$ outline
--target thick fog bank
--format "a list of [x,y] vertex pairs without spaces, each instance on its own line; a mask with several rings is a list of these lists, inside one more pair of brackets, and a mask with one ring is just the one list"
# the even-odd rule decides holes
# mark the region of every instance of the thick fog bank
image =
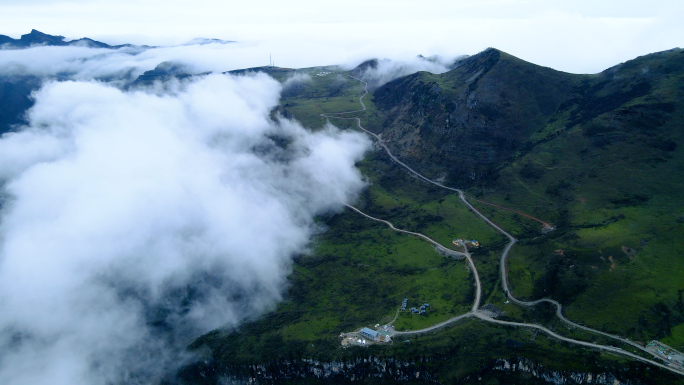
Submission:
[[313,216],[340,208],[363,188],[364,182],[355,165],[370,145],[362,134],[340,131],[331,126],[313,134],[291,120],[272,121],[268,114],[278,102],[281,85],[264,74],[245,76],[210,75],[194,81],[168,83],[162,92],[124,91],[102,83],[86,81],[48,82],[34,95],[35,104],[28,113],[29,126],[0,137],[0,372],[1,384],[67,384],[148,383],[160,378],[172,366],[183,361],[182,347],[193,337],[217,327],[232,326],[274,307],[282,295],[293,254],[305,251],[311,236],[317,231]]

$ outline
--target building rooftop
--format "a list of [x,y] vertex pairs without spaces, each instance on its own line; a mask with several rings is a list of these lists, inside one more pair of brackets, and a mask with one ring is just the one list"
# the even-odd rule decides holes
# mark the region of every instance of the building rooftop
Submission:
[[365,327],[359,332],[362,334],[368,336],[372,338],[377,338],[378,334],[378,332],[369,328]]

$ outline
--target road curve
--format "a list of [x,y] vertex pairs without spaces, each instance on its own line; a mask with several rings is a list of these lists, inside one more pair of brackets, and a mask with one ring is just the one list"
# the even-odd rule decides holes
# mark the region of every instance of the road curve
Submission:
[[349,208],[358,213],[372,220],[380,222],[385,224],[395,231],[419,237],[435,246],[440,251],[448,255],[456,257],[465,257],[469,263],[470,269],[473,273],[476,286],[476,295],[471,310],[472,313],[478,310],[481,299],[481,284],[478,271],[475,266],[472,258],[467,251],[465,253],[450,249],[442,245],[423,234],[409,231],[397,228],[390,222],[385,220],[373,217],[363,212],[357,208],[348,204],[344,204]]
[[[503,288],[509,299],[519,305],[526,306],[534,306],[543,302],[551,303],[556,306],[556,315],[564,322],[574,327],[610,338],[628,344],[657,358],[659,357],[642,346],[627,339],[584,326],[578,324],[566,318],[562,313],[562,305],[557,301],[550,299],[541,299],[527,302],[514,298],[509,288],[506,272],[506,260],[517,239],[498,225],[493,222],[468,202],[465,193],[459,189],[445,186],[422,175],[398,159],[390,150],[380,137],[362,126],[360,118],[356,117],[342,117],[343,114],[362,112],[367,109],[362,99],[369,93],[367,82],[352,76],[346,75],[364,84],[364,93],[359,99],[362,109],[354,111],[324,114],[321,117],[347,120],[351,119],[355,120],[358,128],[375,138],[378,143],[395,163],[399,164],[416,177],[426,182],[451,191],[457,192],[461,201],[474,213],[495,230],[509,239],[509,243],[505,247],[500,259],[500,270]],[[448,320],[429,328],[404,333],[417,334],[437,329],[457,320],[470,316],[475,316],[483,320],[495,323],[515,326],[535,328],[563,341],[604,350],[631,357],[637,360],[655,365],[684,376],[684,372],[620,349],[608,346],[589,343],[561,336],[539,325],[496,320],[477,311],[479,304],[480,283],[478,274],[472,259],[467,255],[468,260],[475,275],[478,286],[478,295],[471,312]],[[384,222],[396,230],[424,237],[431,241],[437,243],[427,237],[420,234],[397,229],[387,221],[371,217],[348,205],[348,206],[361,214],[374,220]]]
[[403,233],[419,237],[425,240],[430,243],[434,246],[440,251],[445,253],[451,256],[460,257],[469,257],[469,255],[465,253],[450,249],[444,246],[423,234],[400,229],[394,226],[391,222],[381,219],[373,217],[363,212],[357,208],[349,204],[345,204],[347,207],[368,218],[375,221],[381,222],[388,225],[392,230]]
[[655,361],[645,358],[619,348],[577,340],[565,337],[554,332],[540,325],[497,320],[479,312],[474,314],[474,316],[483,320],[489,322],[505,325],[538,329],[546,334],[563,341],[601,350],[608,351],[625,356],[660,367],[678,374],[684,374],[683,372]]
[[474,312],[472,311],[467,313],[454,317],[440,323],[436,324],[424,329],[409,331],[396,331],[392,332],[392,335],[412,335],[425,333],[436,330],[443,327],[447,325],[466,318],[476,316]]

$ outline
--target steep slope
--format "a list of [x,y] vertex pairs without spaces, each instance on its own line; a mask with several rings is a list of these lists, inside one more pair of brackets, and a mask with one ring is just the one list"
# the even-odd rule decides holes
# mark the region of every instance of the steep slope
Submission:
[[484,194],[484,199],[520,209],[550,220],[559,225],[559,231],[545,239],[533,239],[538,235],[530,232],[512,257],[510,274],[518,293],[532,297],[551,296],[569,305],[567,314],[586,323],[640,340],[661,339],[678,348],[684,348],[684,279],[684,261],[680,258],[684,250],[684,185],[681,178],[684,168],[684,53],[678,49],[641,57],[587,78],[578,85],[576,97],[562,106],[557,117],[540,131],[533,134],[517,154],[497,169],[498,181]]
[[3,108],[0,108],[0,135],[11,130],[15,125],[25,124],[24,115],[25,111],[33,105],[33,101],[30,97],[31,92],[37,90],[43,82],[39,77],[28,75],[24,75],[4,76],[0,75],[0,104]]
[[574,97],[575,86],[581,77],[530,64],[495,49],[488,50],[463,60],[457,68],[445,74],[437,75],[422,72],[392,81],[376,91],[372,98],[384,117],[382,135],[398,153],[410,163],[435,176],[448,172],[451,180],[459,186],[467,185],[477,181],[492,179],[493,169],[520,149],[532,133],[544,126],[557,112],[561,105]]

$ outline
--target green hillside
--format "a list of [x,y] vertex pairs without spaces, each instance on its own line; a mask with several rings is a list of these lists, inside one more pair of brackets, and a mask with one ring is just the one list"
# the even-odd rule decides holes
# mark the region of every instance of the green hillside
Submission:
[[464,61],[460,67],[443,75],[420,73],[397,80],[376,91],[373,98],[385,120],[381,132],[391,148],[409,164],[433,176],[447,175],[447,185],[465,187],[485,200],[523,211],[558,225],[559,231],[542,240],[534,239],[538,234],[535,222],[525,222],[507,212],[481,207],[524,239],[513,251],[510,273],[515,294],[528,298],[549,296],[569,305],[568,314],[573,318],[605,330],[643,340],[662,338],[681,349],[684,345],[682,337],[684,277],[684,186],[682,178],[684,167],[684,51],[677,49],[643,56],[594,75],[571,75],[528,63],[491,48]]
[[376,91],[373,98],[385,120],[381,132],[391,148],[409,164],[435,177],[446,174],[448,185],[467,188],[482,199],[522,211],[558,225],[559,231],[539,241],[536,223],[527,222],[504,211],[481,207],[508,228],[516,230],[523,242],[513,250],[510,274],[515,294],[528,298],[549,296],[569,305],[568,314],[574,319],[613,333],[628,335],[637,340],[661,339],[683,349],[684,307],[681,296],[684,291],[684,187],[682,177],[684,169],[684,51],[677,49],[643,56],[594,75],[572,75],[527,63],[497,50],[490,49],[465,61],[459,68],[443,75],[420,73],[397,80]]
[[[657,339],[684,350],[684,206],[682,137],[684,52],[678,49],[638,58],[595,75],[573,75],[530,64],[500,51],[491,49],[462,61],[458,68],[441,75],[420,73],[393,80],[365,99],[368,110],[348,115],[360,117],[364,126],[379,134],[397,156],[429,177],[443,179],[446,185],[463,188],[476,198],[526,213],[554,224],[558,230],[542,235],[540,224],[513,213],[473,201],[477,208],[520,239],[509,257],[508,274],[514,295],[523,299],[553,298],[563,303],[565,315],[576,322],[641,342]],[[322,361],[353,360],[369,355],[431,362],[430,371],[438,382],[460,381],[487,373],[490,383],[532,383],[531,377],[503,377],[487,372],[494,359],[525,357],[551,370],[595,373],[607,370],[620,378],[650,383],[684,383],[684,379],[644,364],[566,344],[530,332],[472,320],[462,321],[437,332],[385,347],[341,348],[339,334],[391,320],[404,297],[415,303],[431,302],[435,310],[424,318],[401,313],[395,325],[412,331],[467,312],[473,298],[473,278],[463,262],[439,255],[430,245],[349,211],[319,219],[327,230],[314,241],[312,254],[297,257],[285,298],[275,311],[236,330],[216,331],[197,340],[191,348],[206,352],[210,367],[240,371],[253,364],[283,365],[284,360],[311,358]],[[556,319],[550,307],[523,308],[506,302],[499,277],[499,257],[506,241],[466,209],[456,195],[412,177],[377,147],[359,166],[371,184],[355,205],[371,215],[391,221],[398,227],[427,234],[446,246],[452,238],[477,238],[483,246],[472,253],[483,285],[482,305],[491,304],[504,311],[504,320],[540,323],[561,334],[586,341],[629,348],[606,338],[567,328]],[[363,85],[331,68],[280,69],[274,74],[281,82],[296,72],[309,73],[311,80],[284,92],[278,114],[294,117],[316,130],[328,121],[319,114],[357,110]],[[356,129],[352,121],[333,120],[341,129]]]

